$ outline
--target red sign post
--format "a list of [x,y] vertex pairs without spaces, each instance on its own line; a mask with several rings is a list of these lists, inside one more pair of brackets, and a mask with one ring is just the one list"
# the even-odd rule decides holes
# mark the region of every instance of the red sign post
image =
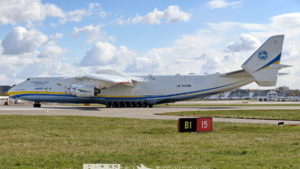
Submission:
[[199,132],[207,132],[212,131],[212,118],[210,117],[206,117],[204,118],[197,118],[197,126],[196,131]]

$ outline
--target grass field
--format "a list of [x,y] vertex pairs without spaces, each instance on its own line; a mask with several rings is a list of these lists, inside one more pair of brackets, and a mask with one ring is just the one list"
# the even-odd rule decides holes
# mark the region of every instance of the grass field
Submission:
[[238,118],[259,119],[263,119],[284,120],[300,120],[300,110],[214,110],[212,111],[195,111],[177,112],[165,113],[161,113],[161,115],[168,115],[189,116],[207,116],[211,117],[230,118]]
[[89,117],[66,117],[62,116],[58,117],[50,116],[0,116],[0,168],[6,169],[15,168],[29,169],[30,168],[82,168],[82,164],[87,163],[120,163],[122,166],[131,167],[143,164],[148,167],[153,168],[159,167],[172,169],[179,168],[231,168],[296,168],[300,166],[300,127],[288,126],[278,127],[274,125],[245,124],[223,123],[214,123],[214,131],[209,133],[178,133],[176,127],[176,121],[164,120],[144,120]]

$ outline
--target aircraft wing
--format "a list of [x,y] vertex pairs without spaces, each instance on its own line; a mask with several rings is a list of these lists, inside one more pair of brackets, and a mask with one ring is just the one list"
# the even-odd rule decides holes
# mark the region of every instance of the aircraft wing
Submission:
[[91,81],[95,82],[102,88],[107,88],[117,84],[122,84],[128,86],[134,86],[135,82],[137,82],[137,80],[127,76],[115,71],[110,70],[107,70],[103,71],[99,71],[95,74],[86,75],[77,77],[75,77],[75,79],[83,81]]

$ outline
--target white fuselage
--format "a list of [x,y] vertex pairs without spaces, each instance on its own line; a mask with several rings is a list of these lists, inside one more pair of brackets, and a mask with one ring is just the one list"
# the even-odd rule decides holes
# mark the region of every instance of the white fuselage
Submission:
[[92,81],[82,81],[75,78],[53,77],[29,78],[25,81],[13,87],[8,93],[11,97],[16,98],[38,102],[50,102],[73,103],[96,103],[105,104],[109,102],[135,102],[133,103],[141,102],[153,105],[154,104],[183,100],[210,95],[234,89],[253,82],[253,78],[250,76],[235,77],[233,78],[221,76],[221,74],[216,74],[200,76],[202,75],[185,75],[163,76],[156,76],[152,75],[146,76],[137,76],[136,78],[143,79],[132,86],[127,86],[120,83],[105,89],[101,89],[101,93],[94,97],[80,97],[69,94],[66,93],[66,86],[69,86],[73,84],[84,85],[91,85]]

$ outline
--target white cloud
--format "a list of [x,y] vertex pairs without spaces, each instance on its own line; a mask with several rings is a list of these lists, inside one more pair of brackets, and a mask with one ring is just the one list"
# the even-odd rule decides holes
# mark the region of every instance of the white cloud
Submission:
[[278,27],[292,29],[299,29],[300,25],[300,14],[299,12],[297,13],[291,13],[279,15],[272,17],[271,20],[273,24],[274,25]]
[[241,34],[239,37],[239,39],[237,41],[231,42],[230,43],[226,45],[225,52],[237,52],[253,50],[259,47],[260,43],[258,39],[255,37],[248,34]]
[[100,4],[101,3],[90,3],[88,7],[90,10],[91,11],[97,15],[101,17],[99,18],[107,18],[105,17],[109,16],[110,13],[106,11],[103,9],[102,8]]
[[61,56],[66,52],[61,47],[57,46],[47,46],[45,51],[27,54],[19,55],[13,55],[9,57],[6,55],[0,55],[0,66],[1,72],[5,77],[1,84],[7,84],[11,85],[23,81],[28,77],[37,76],[61,76],[66,75],[68,76],[73,75],[77,75],[80,73],[89,73],[92,71],[86,71],[85,69],[76,67],[76,65],[73,65],[65,61],[66,59]]
[[89,50],[87,52],[83,59],[81,60],[80,65],[83,66],[95,66],[109,64],[114,60],[114,58],[116,55],[117,48],[111,44],[106,42],[97,42],[94,47],[93,47]]
[[242,1],[236,1],[228,2],[225,0],[210,0],[207,4],[207,6],[211,9],[223,8],[231,6],[237,7],[235,6],[241,5]]
[[300,35],[300,13],[286,13],[288,14],[283,14],[274,16],[270,18],[270,22],[268,23],[262,24],[250,23],[230,22],[210,23],[206,24],[213,29],[217,31],[227,32],[228,34],[228,31],[238,31],[236,30],[241,29],[244,31],[252,31],[249,34],[256,37],[261,38],[265,38],[271,36],[275,34],[284,34],[290,38],[295,37],[297,38],[298,35]]
[[1,44],[2,44],[3,50],[3,54],[11,55],[15,55],[33,52],[38,48],[44,45],[49,40],[48,36],[34,29],[28,30],[26,28],[22,27],[14,27],[14,29],[8,34],[5,37]]
[[136,57],[132,62],[128,64],[127,68],[125,70],[126,72],[135,73],[152,73],[154,72],[161,67],[161,63],[162,64],[159,58],[157,57],[152,58],[146,57]]
[[67,22],[81,22],[84,17],[93,15],[95,14],[101,17],[102,18],[106,18],[104,17],[108,16],[108,12],[104,11],[101,7],[100,3],[90,3],[88,7],[89,8],[78,9],[71,11],[66,12],[60,21],[61,24],[63,24]]
[[76,37],[77,36],[81,33],[88,32],[86,33],[91,33],[93,34],[101,32],[101,25],[95,25],[97,26],[91,25],[87,25],[89,26],[80,27],[82,28],[75,27],[73,31],[72,35]]
[[76,10],[70,11],[66,13],[62,19],[61,18],[60,23],[73,22],[79,22],[81,21],[83,17],[90,15],[92,14],[87,10],[85,9],[78,9]]
[[48,57],[57,58],[65,54],[66,52],[67,54],[67,50],[59,46],[55,45],[49,45],[47,46],[46,46],[44,50],[40,52],[37,56],[39,58],[46,58]]
[[164,18],[166,18],[167,22],[171,23],[176,22],[185,21],[185,22],[189,21],[192,14],[187,12],[182,11],[179,6],[174,6],[174,5],[172,6],[168,6],[168,8],[164,10]]
[[60,8],[55,5],[48,3],[43,3],[39,0],[8,0],[10,1],[4,0],[0,0],[0,23],[5,24],[15,24],[19,22],[32,23],[30,22],[40,21],[44,20],[47,17],[63,17],[64,13]]
[[63,35],[59,33],[52,35],[48,36],[39,31],[34,29],[28,30],[23,27],[15,27],[5,38],[1,43],[0,51],[4,51],[0,55],[0,65],[1,73],[4,75],[2,84],[13,84],[22,81],[26,78],[30,76],[57,75],[61,75],[65,73],[76,72],[76,67],[69,64],[65,62],[65,58],[61,57],[68,51],[61,47],[56,45],[55,40],[62,37]]
[[162,20],[166,20],[167,23],[172,23],[176,22],[185,21],[185,22],[189,21],[192,14],[187,12],[182,11],[179,6],[171,5],[172,6],[168,6],[165,10],[161,11],[155,8],[153,11],[143,16],[139,15],[134,16],[136,17],[129,18],[125,20],[121,18],[120,18],[116,20],[117,24],[123,25],[124,24],[160,24]]
[[79,27],[74,27],[72,34],[73,37],[75,38],[79,36],[81,34],[85,34],[87,36],[88,40],[89,43],[93,43],[93,42],[101,40],[104,41],[108,40],[109,41],[114,40],[114,37],[110,36],[107,36],[106,32],[102,31],[102,25],[88,25],[83,27],[77,28]]
[[133,52],[129,50],[124,46],[121,46],[118,48],[111,44],[107,42],[103,42],[97,41],[94,46],[86,52],[86,54],[82,60],[80,61],[79,65],[84,66],[99,66],[112,64],[116,64],[121,61],[123,61],[125,64],[127,60],[128,61],[126,57],[133,55]]
[[[90,3],[87,8],[77,9],[70,11],[64,11],[56,5],[49,3],[42,3],[41,0],[0,0],[0,24],[9,24],[26,23],[30,25],[34,22],[44,21],[48,17],[52,17],[59,18],[59,23],[63,24],[67,22],[81,22],[84,17],[94,15],[103,18],[108,17],[109,13],[102,9],[100,3]],[[52,25],[56,25],[53,22]]]
[[[195,33],[190,35],[185,35],[174,41],[174,44],[168,47],[160,48],[154,48],[142,54],[137,55],[140,56],[129,63],[125,71],[133,73],[140,73],[167,74],[174,74],[178,73],[183,74],[193,72],[199,73],[205,71],[203,72],[213,72],[217,70],[212,69],[208,70],[208,66],[204,68],[207,70],[203,70],[202,66],[207,62],[203,59],[194,59],[196,58],[209,48],[214,48],[215,45],[220,44],[221,40],[216,33],[208,30],[200,30]],[[214,53],[217,55],[211,55],[215,57],[219,56],[224,57],[218,53]],[[223,67],[219,67],[218,69],[223,69]]]

